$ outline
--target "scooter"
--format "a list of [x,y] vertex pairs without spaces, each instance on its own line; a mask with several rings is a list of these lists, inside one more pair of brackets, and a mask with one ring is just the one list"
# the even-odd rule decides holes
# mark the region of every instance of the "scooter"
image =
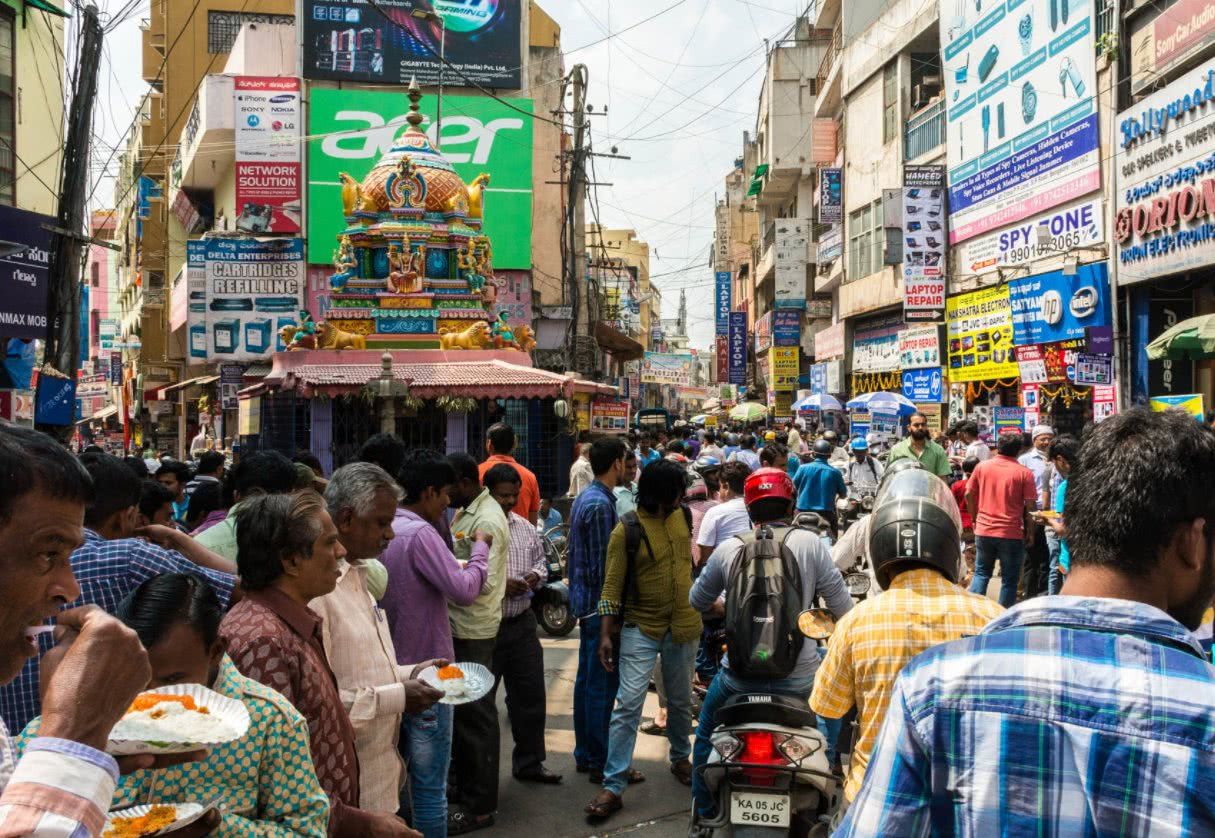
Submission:
[[[717,816],[704,820],[693,810],[690,834],[712,835],[716,838],[756,838],[784,835],[800,838],[820,838],[828,835],[831,817],[838,807],[840,788],[828,762],[826,738],[816,729],[816,720],[806,701],[778,694],[743,694],[732,697],[717,711],[715,728],[710,737],[713,750],[706,765],[697,767],[716,803]],[[834,618],[826,609],[812,609],[799,616],[799,628],[810,640],[825,640],[834,628]]]
[[857,494],[853,494],[851,488],[849,495],[844,498],[839,498],[836,503],[837,518],[839,522],[839,533],[842,537],[847,530],[872,512],[876,493],[871,490],[864,490]]
[[544,550],[548,571],[548,577],[543,586],[534,593],[532,604],[539,625],[549,636],[564,637],[571,633],[577,622],[571,611],[569,589],[565,579],[566,558],[568,547],[568,529],[564,524],[546,531],[540,539]]

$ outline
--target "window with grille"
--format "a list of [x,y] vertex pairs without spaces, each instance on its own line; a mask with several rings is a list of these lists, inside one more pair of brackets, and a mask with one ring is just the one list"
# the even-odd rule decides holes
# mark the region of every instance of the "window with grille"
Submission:
[[242,25],[248,23],[289,24],[294,22],[294,15],[264,14],[224,11],[209,11],[208,16],[208,52],[212,54],[225,54],[230,52]]
[[14,14],[0,6],[0,203],[15,205],[15,114],[15,73]]
[[898,137],[898,117],[899,107],[897,61],[890,61],[883,67],[883,143],[889,143]]
[[881,267],[884,242],[884,230],[882,226],[882,203],[880,199],[849,214],[848,223],[848,280],[858,279],[875,272]]

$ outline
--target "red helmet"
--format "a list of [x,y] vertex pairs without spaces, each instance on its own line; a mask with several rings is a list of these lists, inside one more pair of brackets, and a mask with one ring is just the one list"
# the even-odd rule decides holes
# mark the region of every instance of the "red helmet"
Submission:
[[757,501],[772,498],[790,501],[794,500],[794,483],[786,471],[770,467],[764,467],[757,470],[747,477],[744,486],[744,501],[748,507]]

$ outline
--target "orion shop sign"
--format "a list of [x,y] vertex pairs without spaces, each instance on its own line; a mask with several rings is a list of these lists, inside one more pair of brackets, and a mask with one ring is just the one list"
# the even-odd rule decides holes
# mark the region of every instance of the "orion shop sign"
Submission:
[[1121,185],[1116,195],[1114,238],[1118,246],[1119,283],[1128,284],[1215,263],[1215,126],[1210,118],[1215,114],[1215,68],[1204,67],[1190,73],[1118,116],[1119,147],[1115,158]]

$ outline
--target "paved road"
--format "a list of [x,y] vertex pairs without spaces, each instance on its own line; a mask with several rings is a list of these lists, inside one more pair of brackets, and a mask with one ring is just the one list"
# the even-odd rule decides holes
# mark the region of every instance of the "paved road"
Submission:
[[[575,771],[572,697],[577,665],[578,631],[563,639],[543,638],[548,712],[546,743],[548,751],[547,767],[564,775],[565,781],[556,787],[521,783],[510,777],[510,750],[513,745],[503,701],[503,689],[498,689],[502,736],[500,800],[496,826],[475,834],[487,836],[560,836],[564,838],[579,836],[637,835],[649,838],[683,838],[687,833],[687,821],[690,808],[690,789],[678,783],[668,770],[666,739],[639,734],[633,765],[647,776],[646,782],[630,787],[625,795],[625,809],[595,829],[587,824],[582,810],[598,789]],[[651,717],[658,707],[655,694],[648,694],[644,716]]]

